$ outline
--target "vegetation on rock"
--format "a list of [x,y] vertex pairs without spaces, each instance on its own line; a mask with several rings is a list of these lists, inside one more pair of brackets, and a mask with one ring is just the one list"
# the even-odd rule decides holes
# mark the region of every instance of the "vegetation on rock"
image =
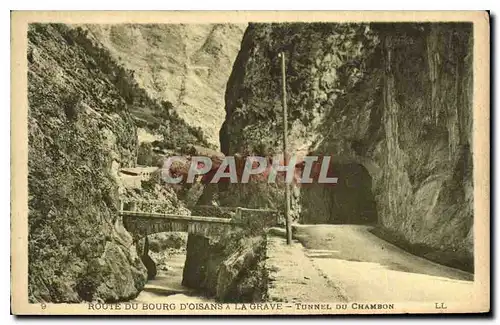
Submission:
[[[31,24],[28,33],[28,51],[31,55],[28,68],[28,128],[29,132],[28,179],[29,202],[28,287],[30,301],[71,302],[100,299],[108,301],[131,298],[136,295],[145,282],[144,268],[129,246],[133,242],[129,234],[117,223],[118,187],[111,173],[111,167],[114,161],[125,166],[133,164],[135,154],[136,138],[133,120],[126,108],[127,103],[120,90],[112,83],[110,74],[97,67],[98,52],[89,53],[87,46],[78,43],[85,36],[65,25]],[[116,268],[116,272],[109,271]]]
[[[29,197],[28,286],[30,301],[65,302],[78,302],[84,300],[114,301],[131,299],[137,295],[146,282],[146,271],[137,253],[132,237],[123,227],[118,216],[120,189],[117,180],[117,166],[131,167],[135,164],[138,146],[136,128],[140,120],[137,113],[146,108],[164,115],[158,124],[171,146],[193,143],[206,144],[202,133],[197,129],[189,126],[174,113],[165,113],[166,104],[160,104],[142,89],[134,78],[134,72],[119,65],[106,49],[90,38],[86,29],[60,24],[30,24],[28,32],[28,135],[29,139],[28,184]],[[183,209],[173,192],[169,192],[176,214]],[[141,157],[149,165],[148,152],[144,155],[142,146]]]

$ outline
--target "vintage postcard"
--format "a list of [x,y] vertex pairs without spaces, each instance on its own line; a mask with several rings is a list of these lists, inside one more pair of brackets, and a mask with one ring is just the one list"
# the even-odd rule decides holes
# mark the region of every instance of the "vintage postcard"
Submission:
[[447,313],[485,313],[490,311],[490,269],[489,14],[485,12],[89,12],[11,12],[12,117],[11,310],[15,315],[264,315]]

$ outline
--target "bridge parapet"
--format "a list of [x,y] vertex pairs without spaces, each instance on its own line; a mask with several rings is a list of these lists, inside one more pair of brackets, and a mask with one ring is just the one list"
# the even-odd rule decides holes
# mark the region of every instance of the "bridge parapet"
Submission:
[[229,231],[235,230],[240,224],[230,219],[195,216],[190,216],[144,212],[130,211],[122,211],[122,215],[125,228],[130,231],[140,236],[144,236],[155,233],[164,232],[171,232],[175,231],[185,232],[207,236],[211,236],[220,235]]

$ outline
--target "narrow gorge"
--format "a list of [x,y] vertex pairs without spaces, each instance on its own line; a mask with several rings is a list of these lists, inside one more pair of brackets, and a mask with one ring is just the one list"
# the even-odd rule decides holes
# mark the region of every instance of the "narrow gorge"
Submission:
[[[332,156],[330,168],[339,180],[335,186],[304,184],[292,188],[291,211],[296,237],[306,248],[319,245],[302,225],[313,225],[321,232],[321,225],[345,225],[370,226],[372,234],[406,251],[437,263],[474,274],[472,148],[472,25],[465,23],[365,23],[251,23],[243,25],[231,24],[80,25],[31,24],[28,31],[29,235],[29,263],[28,286],[30,302],[79,303],[88,301],[111,302],[148,298],[168,301],[151,294],[164,281],[176,287],[168,295],[188,292],[193,301],[254,302],[280,299],[269,292],[280,285],[270,263],[280,263],[268,251],[281,252],[277,239],[284,235],[278,226],[269,233],[267,225],[253,224],[219,235],[203,235],[193,231],[167,232],[134,233],[124,222],[123,210],[146,211],[152,214],[230,219],[241,213],[239,207],[283,215],[285,201],[283,183],[256,182],[245,184],[166,184],[161,177],[161,167],[170,156],[271,156],[283,153],[280,51],[286,54],[289,152],[301,156]],[[332,241],[340,235],[323,231]]]

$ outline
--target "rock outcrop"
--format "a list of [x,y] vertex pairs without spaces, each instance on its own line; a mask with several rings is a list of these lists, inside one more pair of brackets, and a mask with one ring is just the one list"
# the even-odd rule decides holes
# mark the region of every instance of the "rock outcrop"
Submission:
[[149,240],[147,236],[146,236],[144,240],[144,249],[141,258],[142,261],[147,270],[147,280],[151,280],[155,278],[157,274],[157,268],[156,264],[153,260],[149,255]]
[[205,237],[196,235],[189,235],[187,245],[187,253],[182,282],[184,286],[198,290],[222,302],[257,302],[265,300],[267,293],[267,274],[264,266],[266,257],[266,246],[267,240],[265,234],[254,235],[241,231],[222,236]]
[[302,186],[299,202],[302,223],[344,222],[377,222],[383,231],[412,245],[419,245],[428,254],[441,253],[436,260],[472,271],[473,239],[472,148],[472,26],[468,24],[340,24],[320,23],[308,24],[292,23],[287,24],[250,24],[246,31],[226,91],[226,119],[220,132],[221,148],[225,155],[241,152],[270,152],[282,147],[282,125],[280,96],[281,78],[279,51],[284,51],[286,56],[290,146],[292,151],[306,150],[311,154],[332,155],[332,167],[342,185],[328,188],[322,185]]
[[80,31],[64,25],[32,24],[28,32],[28,89],[29,109],[28,118],[29,140],[29,295],[30,301],[77,302],[84,300],[97,300],[112,301],[132,298],[142,289],[146,280],[146,270],[138,258],[131,235],[123,228],[117,214],[119,207],[119,188],[116,179],[117,166],[131,166],[135,160],[136,136],[134,123],[126,108],[126,102],[121,91],[115,84],[111,74],[100,68],[101,60],[96,49],[92,52],[87,47],[91,45]]
[[[111,52],[114,58],[124,64],[127,68],[135,71],[135,77],[141,87],[147,90],[152,97],[172,103],[181,118],[194,127],[200,127],[211,145],[218,147],[218,131],[225,117],[223,95],[234,60],[239,50],[245,25],[219,24],[188,25],[184,24],[121,24],[119,25],[86,25],[92,36]],[[147,110],[143,110],[137,114],[143,117],[151,113]]]

